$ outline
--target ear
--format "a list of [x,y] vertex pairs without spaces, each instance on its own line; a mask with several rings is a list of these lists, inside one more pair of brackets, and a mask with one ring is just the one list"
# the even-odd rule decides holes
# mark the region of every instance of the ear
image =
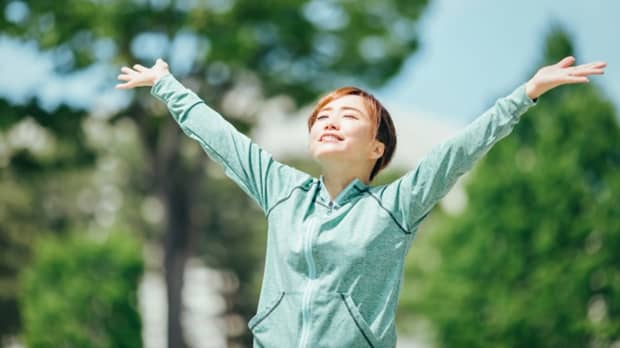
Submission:
[[383,156],[384,151],[385,149],[385,145],[381,142],[375,139],[373,142],[371,149],[370,156],[369,154],[369,159],[376,160]]

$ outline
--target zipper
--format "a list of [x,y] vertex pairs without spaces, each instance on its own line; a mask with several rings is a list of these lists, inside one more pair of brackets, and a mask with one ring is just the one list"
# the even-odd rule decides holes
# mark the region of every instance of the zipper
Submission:
[[[311,309],[310,305],[311,299],[316,283],[316,266],[313,258],[311,249],[312,245],[312,242],[316,228],[317,217],[313,217],[310,222],[308,230],[304,237],[304,250],[305,256],[308,266],[308,284],[304,290],[302,301],[302,329],[299,348],[305,348],[307,345],[310,332],[310,325]],[[327,216],[330,215],[335,205],[332,201],[329,201]]]
[[314,234],[316,218],[311,218],[309,229],[305,236],[304,246],[305,255],[309,271],[308,277],[309,276],[308,284],[304,291],[304,295],[302,299],[302,330],[299,347],[304,348],[306,347],[309,334],[309,325],[311,313],[310,302],[313,290],[314,290],[316,275],[316,267],[311,251],[311,247],[312,239]]

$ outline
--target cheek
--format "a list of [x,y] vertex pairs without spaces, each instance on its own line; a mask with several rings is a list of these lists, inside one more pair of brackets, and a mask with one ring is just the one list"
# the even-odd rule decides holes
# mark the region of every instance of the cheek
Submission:
[[355,143],[364,144],[368,144],[372,140],[372,136],[371,131],[368,127],[355,127],[350,130],[350,139],[354,139]]
[[317,145],[316,143],[320,133],[313,128],[308,132],[306,140],[307,147],[311,150],[315,149]]
[[317,139],[320,133],[317,131],[315,127],[313,127],[308,133],[307,137],[309,142],[311,142]]
[[320,128],[319,123],[315,121],[310,128],[308,133],[310,137],[314,137],[320,130]]

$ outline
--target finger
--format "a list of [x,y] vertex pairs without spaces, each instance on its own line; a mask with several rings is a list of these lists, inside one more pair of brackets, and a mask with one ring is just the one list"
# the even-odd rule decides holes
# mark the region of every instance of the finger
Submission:
[[162,67],[160,68],[168,69],[168,65],[163,59],[159,58],[156,61],[155,66]]
[[600,61],[598,62],[592,62],[587,64],[583,64],[575,67],[575,68],[582,69],[586,69],[595,68],[595,69],[599,68],[603,68],[607,66],[607,63],[605,62]]
[[567,67],[571,65],[575,62],[575,58],[573,56],[569,56],[564,58],[555,65],[557,65],[561,67]]
[[133,69],[139,72],[141,72],[147,69],[147,68],[139,64],[135,64],[133,67]]
[[592,68],[588,69],[582,69],[574,70],[573,72],[569,73],[569,76],[579,76],[596,75],[600,75],[604,74],[604,69],[597,69]]
[[608,63],[600,61],[602,62],[595,62],[591,63],[591,67],[596,68],[603,68],[607,66],[607,64]]
[[587,75],[603,75],[604,73],[604,69],[590,69],[586,71],[587,73]]
[[125,81],[129,81],[133,78],[132,77],[126,74],[121,74],[117,76],[118,81],[119,80]]
[[127,74],[131,74],[135,73],[135,71],[128,67],[125,66],[121,68],[121,71]]
[[118,89],[129,89],[134,88],[140,86],[140,84],[134,81],[128,81],[128,82],[116,84],[118,85],[114,86]]

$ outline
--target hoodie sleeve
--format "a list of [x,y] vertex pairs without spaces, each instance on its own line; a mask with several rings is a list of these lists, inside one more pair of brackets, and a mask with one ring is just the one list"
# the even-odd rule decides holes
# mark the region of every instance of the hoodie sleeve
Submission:
[[205,102],[192,91],[186,88],[169,73],[155,83],[151,89],[151,94],[166,104],[170,112],[185,134],[198,142],[211,159],[223,167],[227,176],[233,180],[245,192],[257,202],[266,214],[273,203],[293,189],[296,184],[305,179],[309,175],[274,160],[270,154],[251,141],[248,137],[241,133],[218,113],[205,104]]
[[421,221],[426,217],[437,202],[448,193],[459,177],[472,168],[476,161],[485,155],[491,148],[495,144],[510,133],[519,120],[521,115],[538,102],[537,98],[533,100],[526,95],[524,83],[507,96],[498,99],[495,104],[483,113],[454,137],[434,147],[419,163],[417,167],[386,187],[385,193],[392,198],[395,208],[402,217],[409,230],[415,230]]

